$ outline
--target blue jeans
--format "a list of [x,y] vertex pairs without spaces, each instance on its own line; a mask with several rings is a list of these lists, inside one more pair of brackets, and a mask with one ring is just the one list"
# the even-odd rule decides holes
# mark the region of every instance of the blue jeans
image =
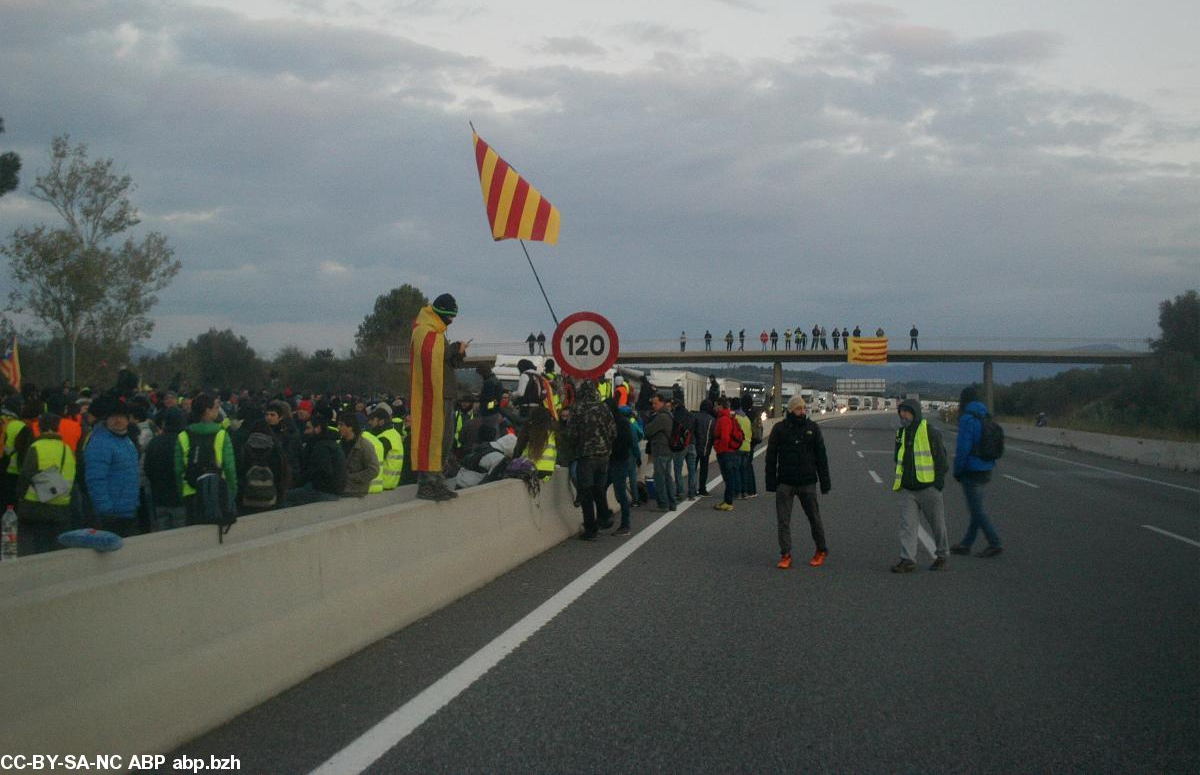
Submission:
[[676,498],[681,500],[684,496],[683,471],[685,463],[687,467],[687,480],[686,497],[695,498],[697,494],[697,458],[695,446],[691,444],[683,451],[673,453],[674,481]]
[[628,528],[630,523],[631,488],[636,488],[636,467],[632,458],[628,458],[623,462],[609,462],[609,480],[621,509],[621,528]]
[[718,462],[725,485],[723,499],[725,503],[732,505],[733,501],[740,493],[741,466],[738,452],[724,452],[717,455]]
[[963,546],[969,547],[973,544],[978,531],[982,531],[990,546],[1001,547],[1001,541],[983,507],[983,490],[989,477],[984,477],[968,472],[963,475],[960,481],[970,513],[970,523],[966,534],[961,542]]
[[741,477],[740,482],[741,494],[746,495],[757,494],[756,480],[753,468],[753,452],[738,452],[741,463]]
[[653,456],[654,478],[656,503],[660,507],[664,507],[674,510],[676,506],[674,486],[672,482],[672,460],[671,453],[657,454]]

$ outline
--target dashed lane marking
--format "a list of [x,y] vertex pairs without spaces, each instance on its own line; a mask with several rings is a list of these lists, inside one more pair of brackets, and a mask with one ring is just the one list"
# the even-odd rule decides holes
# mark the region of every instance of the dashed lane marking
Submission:
[[859,458],[864,458],[864,455],[862,451],[857,451],[856,453]]
[[1037,489],[1041,486],[1019,478],[1006,474],[1001,475],[1005,478],[1031,488]]
[[883,484],[882,480],[878,474],[872,470],[867,471],[871,477],[874,481],[874,482],[878,484]]

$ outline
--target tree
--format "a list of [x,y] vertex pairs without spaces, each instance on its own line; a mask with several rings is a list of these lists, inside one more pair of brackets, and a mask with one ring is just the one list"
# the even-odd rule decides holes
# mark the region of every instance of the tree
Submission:
[[[19,183],[18,175],[21,165],[19,156],[13,152],[0,153],[0,196],[16,189]],[[4,132],[3,118],[0,116],[0,135]]]
[[358,329],[355,339],[357,351],[362,354],[371,353],[378,355],[385,354],[379,351],[389,345],[403,345],[407,343],[411,330],[412,323],[420,309],[430,303],[418,288],[405,284],[377,298],[372,312],[365,317]]
[[238,336],[230,329],[220,331],[213,328],[185,344],[184,349],[192,351],[196,367],[196,375],[202,388],[258,388],[262,386],[265,370],[262,362],[243,336]]
[[8,256],[15,287],[10,294],[10,303],[16,311],[28,312],[53,330],[68,347],[65,377],[75,382],[75,348],[83,336],[107,348],[122,350],[149,336],[154,326],[147,313],[157,302],[156,293],[166,287],[181,268],[164,236],[153,231],[137,242],[131,236],[115,248],[110,242],[141,222],[128,196],[134,188],[130,176],[115,174],[113,159],[88,160],[86,145],[70,146],[67,135],[52,140],[50,172],[38,176],[29,194],[53,207],[65,222],[65,227],[51,229],[43,225],[30,229],[18,228],[1,251]]
[[1165,300],[1159,304],[1159,321],[1162,337],[1153,343],[1154,351],[1160,355],[1171,353],[1182,353],[1200,361],[1200,298],[1195,290],[1190,290],[1172,300]]

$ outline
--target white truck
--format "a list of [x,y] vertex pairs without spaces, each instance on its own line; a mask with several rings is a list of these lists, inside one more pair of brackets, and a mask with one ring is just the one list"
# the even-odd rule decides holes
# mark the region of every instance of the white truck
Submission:
[[740,380],[729,378],[719,378],[717,381],[721,396],[732,398],[737,397],[739,400],[742,392],[743,384]]
[[[544,362],[552,356],[544,355],[515,355],[497,354],[493,368],[493,372],[505,388],[510,391],[515,390],[520,376],[517,366],[518,362],[524,359],[531,361],[539,372],[544,371]],[[618,371],[611,368],[605,373],[610,382]]]
[[659,391],[670,394],[676,384],[684,390],[685,406],[692,411],[698,410],[701,402],[706,396],[708,380],[702,375],[694,372],[682,370],[668,370],[656,369],[649,372],[649,380]]

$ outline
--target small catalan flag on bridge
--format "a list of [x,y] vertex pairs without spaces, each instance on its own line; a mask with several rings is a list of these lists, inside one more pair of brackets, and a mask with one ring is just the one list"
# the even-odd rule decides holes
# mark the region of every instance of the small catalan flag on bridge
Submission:
[[851,337],[847,352],[847,363],[877,365],[887,363],[888,341],[887,337]]
[[494,240],[514,238],[555,244],[559,235],[560,212],[473,131],[473,139],[484,204]]

